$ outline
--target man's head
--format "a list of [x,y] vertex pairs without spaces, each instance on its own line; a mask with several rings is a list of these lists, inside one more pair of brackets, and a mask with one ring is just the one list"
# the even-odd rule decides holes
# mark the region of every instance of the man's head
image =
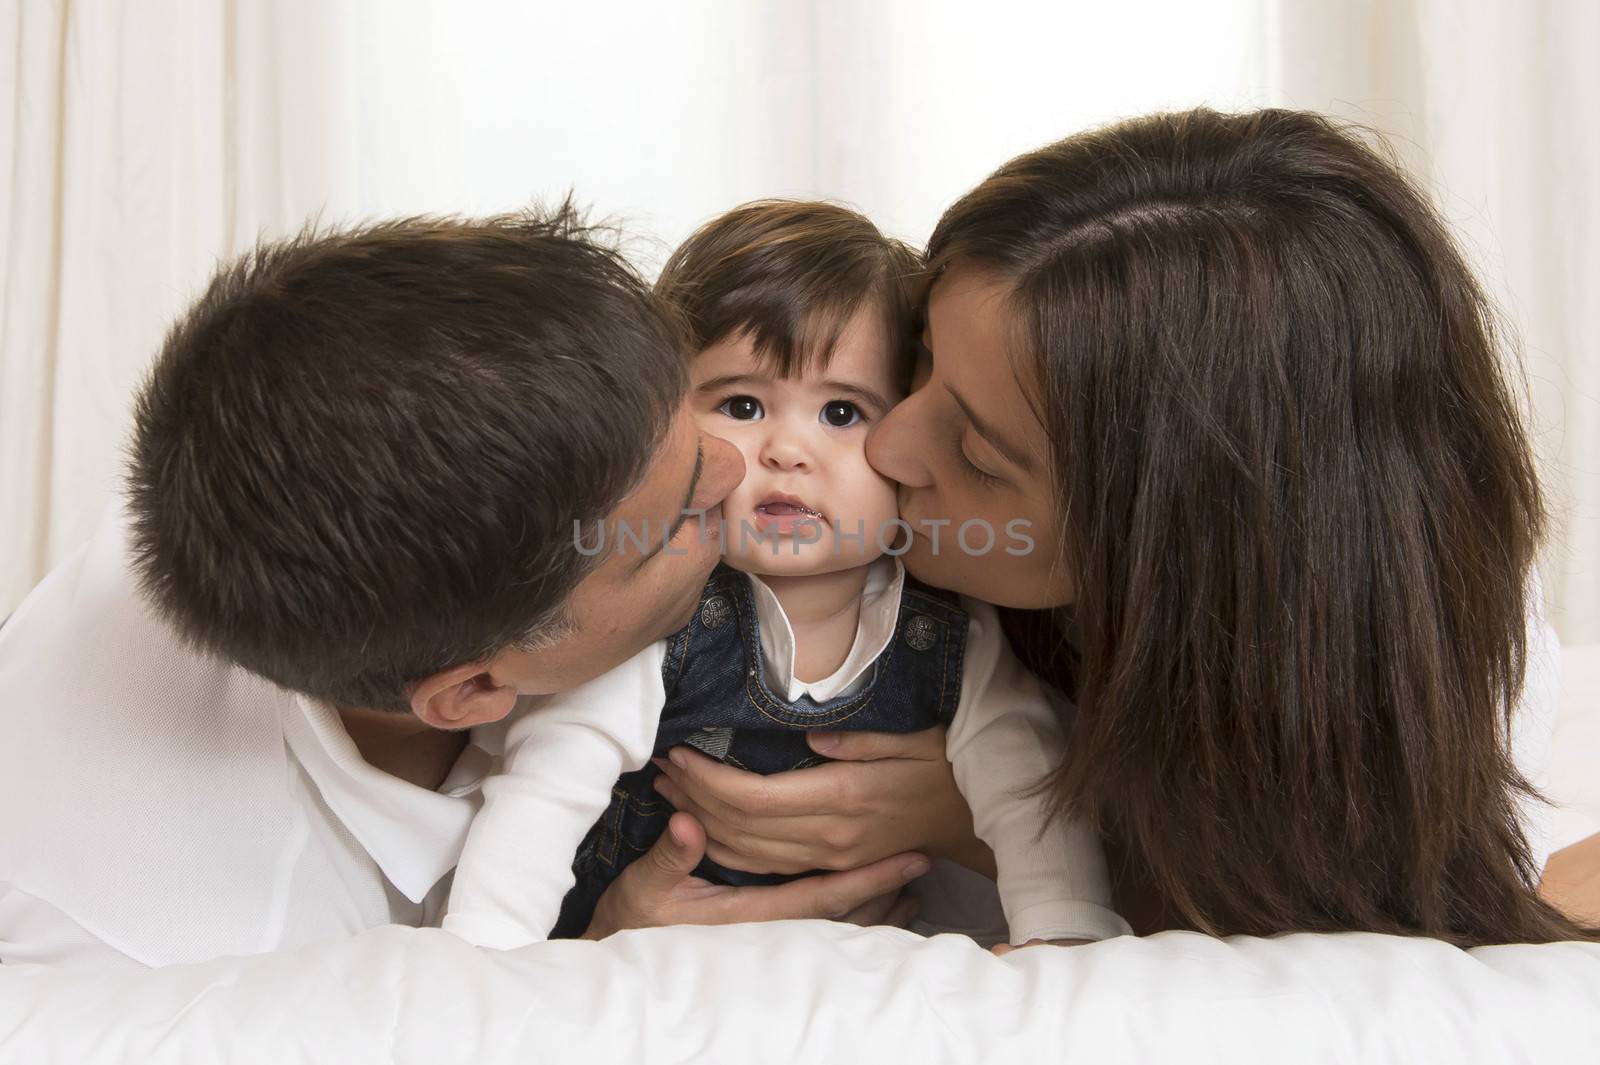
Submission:
[[504,716],[518,692],[559,690],[589,679],[687,620],[716,549],[682,536],[684,553],[587,555],[576,548],[574,529],[623,520],[663,522],[685,504],[714,508],[739,476],[738,459],[724,443],[699,438],[685,407],[683,358],[673,324],[628,264],[565,208],[547,217],[519,216],[476,222],[422,219],[300,238],[259,249],[223,270],[169,336],[137,405],[130,474],[133,552],[142,584],[157,607],[190,642],[295,690],[345,706],[414,711],[435,726],[464,726]]

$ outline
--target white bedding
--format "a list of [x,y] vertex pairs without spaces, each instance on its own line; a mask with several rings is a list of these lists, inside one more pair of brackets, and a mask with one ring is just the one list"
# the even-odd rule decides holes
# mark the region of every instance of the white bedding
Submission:
[[[15,967],[0,970],[0,1063],[291,1061],[452,1063],[541,1062],[976,1062],[980,1061],[1203,1062],[1600,1062],[1600,945],[1509,946],[1463,952],[1437,942],[1358,934],[1217,940],[1180,932],[1073,948],[1030,948],[998,960],[960,937],[919,938],[907,932],[814,922],[626,932],[602,943],[550,942],[502,954],[478,950],[436,930],[389,928],[292,952],[130,974]],[[1600,647],[1567,652],[1551,792],[1559,804],[1557,845],[1600,831]]]
[[922,940],[911,933],[811,921],[701,929],[673,928],[623,934],[604,943],[550,942],[503,954],[482,951],[439,931],[386,928],[298,952],[164,969],[137,976],[85,976],[35,967],[6,973],[0,1003],[0,1060],[22,1063],[288,1061],[462,1063],[523,1062],[887,1062],[1072,1061],[1233,1062],[1585,1062],[1600,1056],[1600,945],[1483,948],[1468,954],[1436,942],[1354,934],[1217,941],[1189,933],[1118,939],[1082,948],[1031,948],[998,960],[958,936]]

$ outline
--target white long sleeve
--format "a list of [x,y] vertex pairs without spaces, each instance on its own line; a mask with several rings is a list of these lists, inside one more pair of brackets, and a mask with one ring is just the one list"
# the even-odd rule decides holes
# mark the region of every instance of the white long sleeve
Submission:
[[994,851],[1001,899],[1013,945],[1036,939],[1104,939],[1132,932],[1130,926],[1112,908],[1111,886],[1103,851],[1096,834],[1080,822],[1052,823],[1047,818],[1046,796],[1030,796],[1025,792],[1059,764],[1065,745],[1062,729],[1040,681],[1016,659],[1001,631],[994,607],[964,598],[970,618],[961,699],[947,738],[947,751],[958,786],[971,808],[976,834]]
[[[1525,779],[1542,793],[1549,788],[1553,755],[1552,748],[1560,704],[1561,675],[1560,646],[1556,633],[1544,618],[1543,587],[1535,575],[1531,589],[1531,611],[1527,621],[1527,666],[1520,701],[1511,719],[1508,743],[1516,766]],[[1555,810],[1545,802],[1531,798],[1520,798],[1517,805],[1536,870],[1542,871],[1552,851]]]
[[503,769],[483,782],[484,806],[473,820],[453,884],[443,928],[477,945],[504,950],[544,940],[558,918],[562,900],[574,881],[570,864],[586,832],[604,813],[620,775],[643,767],[652,750],[665,697],[661,674],[664,644],[656,643],[611,671],[571,691],[535,699],[506,726]]

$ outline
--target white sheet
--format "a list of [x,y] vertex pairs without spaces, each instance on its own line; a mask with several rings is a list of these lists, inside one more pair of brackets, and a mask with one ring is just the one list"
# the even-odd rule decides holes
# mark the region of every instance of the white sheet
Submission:
[[501,954],[479,950],[440,931],[388,928],[292,953],[169,968],[129,977],[97,977],[33,967],[5,973],[0,998],[0,1060],[22,1062],[394,1061],[428,1063],[694,1061],[934,1062],[1029,1061],[1249,1062],[1592,1062],[1600,1051],[1600,945],[1483,948],[1468,954],[1436,942],[1359,934],[1217,941],[1189,933],[1118,939],[1080,948],[1033,947],[998,960],[958,936],[923,940],[907,932],[811,922],[705,928],[671,928],[623,934],[604,943],[552,942]]
[[[998,960],[959,936],[924,940],[906,932],[813,922],[717,927],[626,932],[601,943],[551,942],[501,954],[475,949],[440,931],[390,927],[292,952],[130,974],[17,967],[0,970],[0,1063],[242,1062],[599,1063],[795,1061],[901,1063],[1007,1061],[1250,1063],[1600,1062],[1600,944],[1511,945],[1464,952],[1434,941],[1359,934],[1216,940],[1180,932],[1074,948],[1030,948]],[[1564,689],[1551,790],[1563,818],[1558,845],[1600,828],[1600,647],[1564,654]]]

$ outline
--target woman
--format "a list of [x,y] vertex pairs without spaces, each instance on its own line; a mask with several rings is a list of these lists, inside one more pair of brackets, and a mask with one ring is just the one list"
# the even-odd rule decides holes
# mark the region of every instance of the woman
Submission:
[[[878,427],[868,452],[879,470],[901,482],[903,517],[1030,521],[1035,550],[974,556],[916,539],[903,559],[916,577],[1009,607],[1053,610],[1058,634],[1033,661],[1074,693],[1078,708],[1067,761],[1046,785],[1048,801],[1098,823],[1125,875],[1120,900],[1140,930],[1177,927],[1222,934],[1357,930],[1431,936],[1462,945],[1571,939],[1587,934],[1537,897],[1538,869],[1517,814],[1530,789],[1512,757],[1508,725],[1530,665],[1531,568],[1545,520],[1525,432],[1502,376],[1489,308],[1436,214],[1390,164],[1319,116],[1277,110],[1232,117],[1203,110],[1140,119],[1054,144],[1008,163],[944,214],[927,248],[931,283],[915,392]],[[843,738],[896,756],[898,777],[831,765],[756,782],[700,765],[673,777],[675,803],[702,818],[723,863],[760,867],[767,842],[852,823],[854,832],[819,840],[818,864],[856,864],[911,847],[980,865],[937,756],[939,736],[902,740]]]

